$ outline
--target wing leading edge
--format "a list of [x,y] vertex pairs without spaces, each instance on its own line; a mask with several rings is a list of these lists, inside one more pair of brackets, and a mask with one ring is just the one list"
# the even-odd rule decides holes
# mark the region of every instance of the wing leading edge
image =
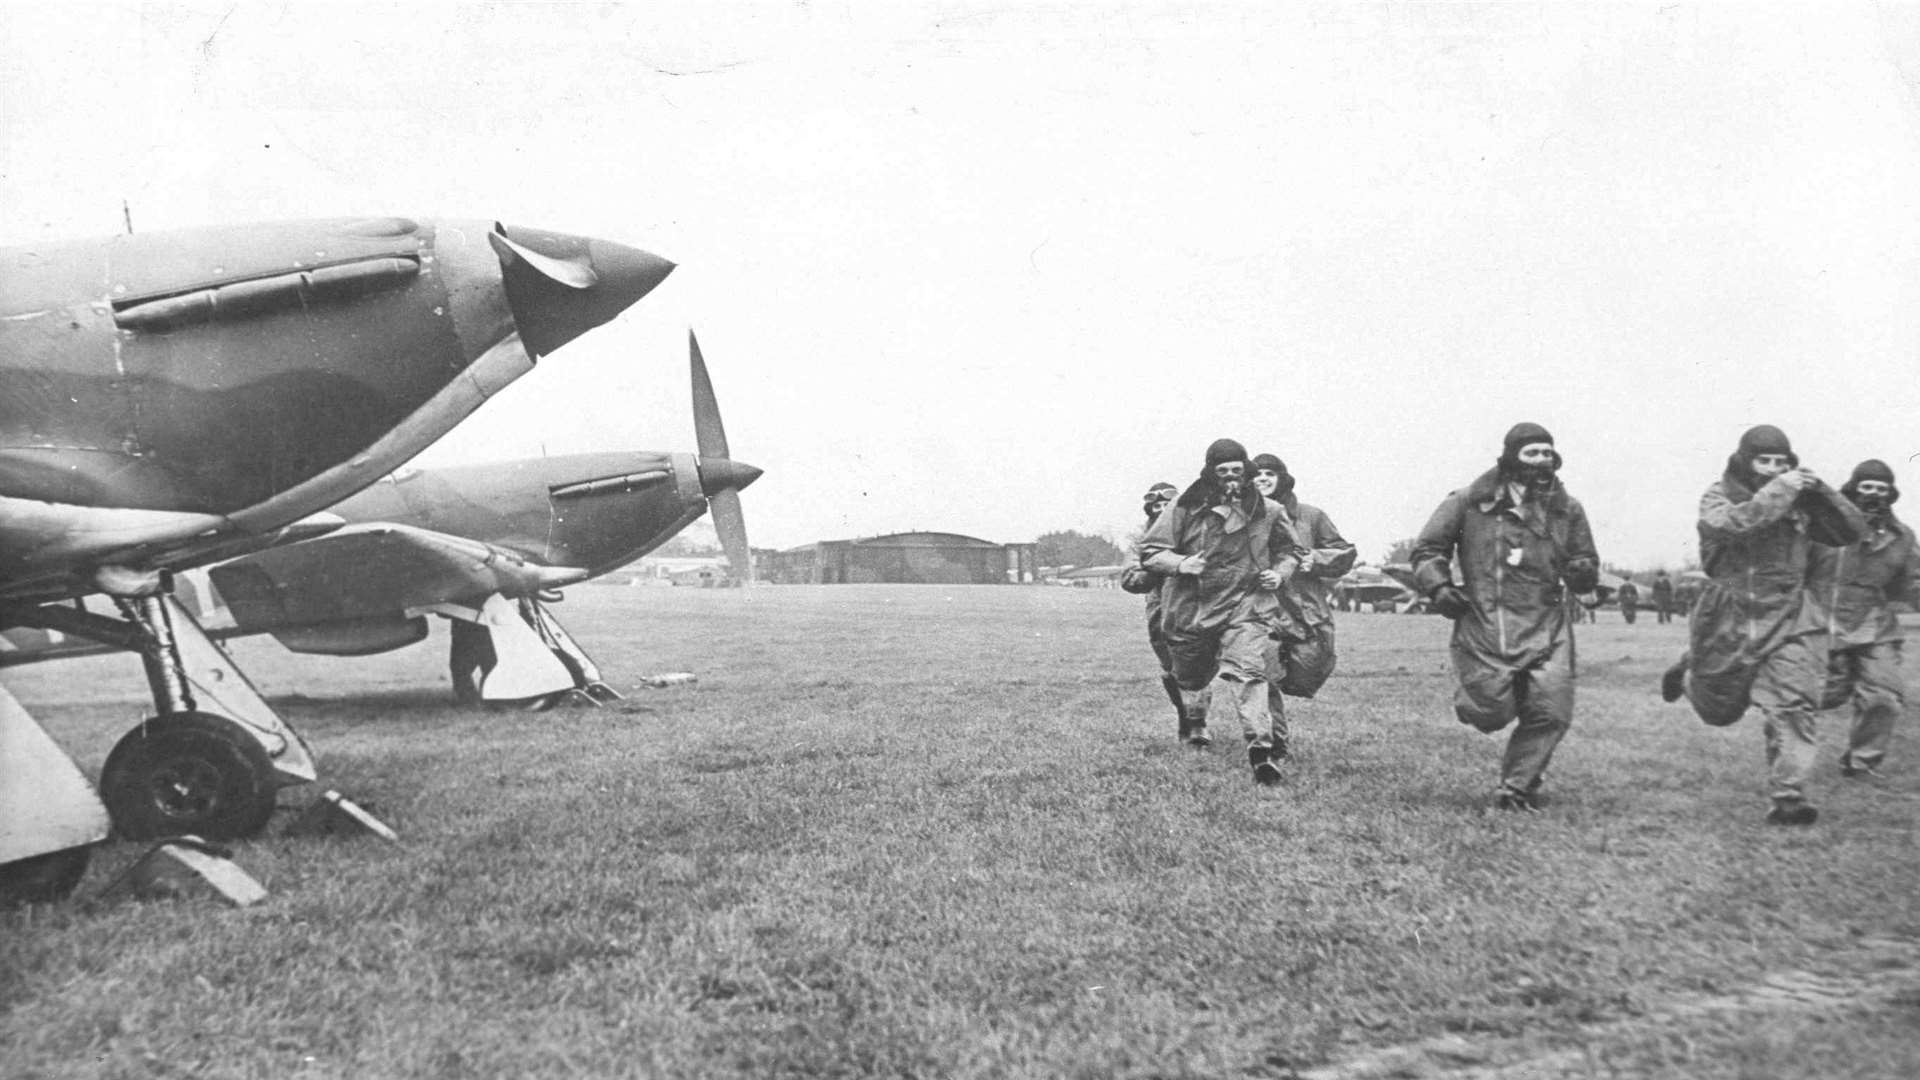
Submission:
[[212,568],[210,577],[240,633],[266,632],[324,623],[400,617],[443,603],[478,607],[493,594],[514,598],[531,596],[585,579],[589,572],[583,568],[544,566],[499,546],[406,525],[373,523],[347,526],[322,537],[245,556]]

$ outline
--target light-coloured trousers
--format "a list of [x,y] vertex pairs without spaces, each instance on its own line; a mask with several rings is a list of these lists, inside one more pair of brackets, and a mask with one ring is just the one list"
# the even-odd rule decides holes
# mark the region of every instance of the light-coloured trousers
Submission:
[[1246,620],[1213,630],[1166,632],[1166,643],[1172,659],[1172,673],[1181,690],[1190,719],[1195,715],[1222,722],[1238,719],[1243,735],[1261,746],[1272,742],[1271,716],[1267,705],[1265,647],[1269,633],[1266,623]]

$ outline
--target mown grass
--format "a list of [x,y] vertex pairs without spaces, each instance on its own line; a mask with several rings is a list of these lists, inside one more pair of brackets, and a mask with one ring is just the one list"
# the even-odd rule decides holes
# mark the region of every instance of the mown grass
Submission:
[[[888,1076],[1282,1076],[1441,1033],[1584,1053],[1578,1076],[1920,1076],[1920,994],[1831,1013],[1736,1013],[1658,1021],[1664,1002],[1738,990],[1771,971],[1846,968],[1869,936],[1920,936],[1914,737],[1903,729],[1886,788],[1843,785],[1832,766],[1839,724],[1828,721],[1816,828],[1765,829],[1758,721],[1712,730],[1654,695],[1656,675],[1683,642],[1679,624],[1583,627],[1577,724],[1552,772],[1550,812],[1520,819],[1486,811],[1499,745],[1450,719],[1444,622],[1425,617],[1341,616],[1341,673],[1294,716],[1298,757],[1283,789],[1255,789],[1237,748],[1195,753],[1176,746],[1134,596],[1037,588],[793,587],[728,591],[575,589],[559,612],[629,699],[609,709],[482,715],[445,704],[442,643],[354,662],[294,657],[265,642],[238,643],[240,662],[316,745],[328,783],[373,806],[404,835],[404,846],[273,837],[245,845],[237,858],[274,893],[262,907],[239,911],[191,903],[78,903],[0,916],[0,1074],[23,1077]],[[142,707],[138,666],[122,657],[8,672],[8,684],[90,768]],[[120,844],[100,853],[83,898],[142,851]],[[693,688],[638,689],[642,674],[697,670]]]

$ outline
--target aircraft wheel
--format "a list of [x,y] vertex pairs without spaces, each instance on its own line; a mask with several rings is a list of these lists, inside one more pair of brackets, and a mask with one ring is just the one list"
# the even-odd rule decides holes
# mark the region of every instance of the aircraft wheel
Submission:
[[91,845],[82,845],[42,854],[0,865],[0,909],[35,903],[52,903],[68,897],[81,881],[90,860]]
[[121,836],[135,840],[190,834],[209,840],[231,840],[253,836],[262,830],[275,807],[278,787],[270,759],[263,747],[234,722],[215,715],[187,711],[149,719],[122,738],[108,755],[99,785],[112,822]]

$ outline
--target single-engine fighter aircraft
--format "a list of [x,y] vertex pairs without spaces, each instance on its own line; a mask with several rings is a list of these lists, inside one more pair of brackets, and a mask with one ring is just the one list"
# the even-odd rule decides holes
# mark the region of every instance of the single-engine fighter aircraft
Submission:
[[[690,334],[695,425],[701,453],[607,452],[397,473],[329,509],[346,524],[325,535],[274,547],[180,576],[176,594],[213,639],[269,632],[292,652],[353,656],[391,651],[428,637],[427,615],[445,616],[453,626],[449,663],[456,699],[545,708],[574,693],[596,703],[620,696],[602,682],[598,667],[548,609],[561,587],[604,574],[652,551],[711,508],[737,578],[749,577],[746,534],[737,495],[762,472],[731,459],[704,359]],[[62,641],[44,632],[13,631],[0,638],[0,667],[103,651],[99,644]]]
[[1393,564],[1386,567],[1356,566],[1334,586],[1335,599],[1349,610],[1359,610],[1387,605],[1397,612],[1418,599],[1417,593],[1412,587],[1411,569],[1404,564]]
[[[102,775],[103,806],[57,746],[10,696],[0,695],[0,899],[58,897],[72,890],[109,822],[130,838],[185,832],[216,840],[251,834],[265,824],[280,786],[316,778],[310,752],[169,594],[173,572],[338,527],[338,519],[309,517],[394,470],[548,353],[619,314],[662,281],[673,264],[643,251],[604,241],[483,222],[436,222],[389,218],[218,227],[0,250],[0,629],[30,626],[140,652],[158,714],[119,740]],[[113,599],[119,619],[80,609],[69,601],[98,591]]]

